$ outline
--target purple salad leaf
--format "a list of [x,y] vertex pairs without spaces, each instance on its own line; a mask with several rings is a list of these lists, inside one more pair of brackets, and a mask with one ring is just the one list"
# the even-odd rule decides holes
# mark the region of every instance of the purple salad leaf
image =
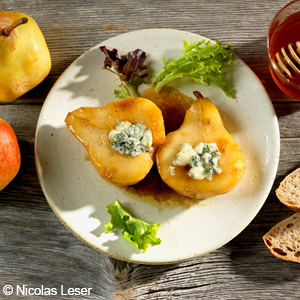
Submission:
[[114,48],[115,49],[110,50],[105,47],[107,46],[102,46],[99,48],[106,56],[104,63],[104,68],[112,72],[118,76],[121,82],[120,86],[121,90],[115,90],[115,95],[119,98],[124,98],[139,97],[138,87],[144,80],[147,75],[144,71],[148,69],[144,63],[147,57],[146,53],[142,49],[137,49],[133,51],[128,52],[127,55],[121,56],[118,50]]

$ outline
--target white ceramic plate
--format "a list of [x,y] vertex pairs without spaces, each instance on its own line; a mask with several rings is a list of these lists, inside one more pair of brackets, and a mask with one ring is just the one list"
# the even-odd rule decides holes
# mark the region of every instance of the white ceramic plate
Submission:
[[[234,66],[228,69],[228,74],[235,91],[235,99],[227,98],[221,90],[214,86],[203,86],[196,83],[178,82],[178,87],[181,92],[192,97],[192,90],[198,90],[205,96],[210,98],[219,109],[225,125],[239,144],[245,156],[246,168],[243,179],[232,192],[188,205],[170,205],[170,201],[162,202],[138,197],[103,181],[90,163],[85,158],[85,149],[72,135],[66,127],[64,121],[67,113],[83,106],[104,106],[109,102],[115,100],[113,90],[119,86],[118,77],[103,69],[104,56],[98,48],[105,44],[109,49],[117,48],[122,55],[137,48],[143,49],[147,54],[155,75],[162,67],[162,57],[177,58],[180,54],[184,38],[193,43],[204,38],[194,34],[180,31],[164,29],[151,29],[127,33],[110,39],[92,48],[73,62],[55,83],[46,100],[41,111],[37,126],[35,147],[37,171],[44,194],[55,214],[69,230],[88,245],[106,254],[121,260],[149,264],[161,264],[182,261],[206,254],[224,245],[240,233],[254,218],[267,198],[275,178],[279,159],[280,138],[277,118],[271,102],[262,84],[251,70],[238,58],[234,57]],[[160,245],[148,248],[145,253],[141,253],[121,236],[121,231],[104,235],[105,224],[111,219],[105,207],[117,199],[134,215],[150,223],[162,223],[157,235],[162,241]]]

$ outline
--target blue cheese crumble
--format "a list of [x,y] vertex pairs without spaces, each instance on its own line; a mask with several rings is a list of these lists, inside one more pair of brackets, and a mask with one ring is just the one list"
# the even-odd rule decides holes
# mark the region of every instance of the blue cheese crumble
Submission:
[[126,154],[135,157],[143,152],[149,153],[153,150],[152,143],[152,134],[151,130],[147,128],[143,123],[132,124],[127,121],[123,122],[119,122],[114,130],[111,130],[108,135],[109,140],[110,144],[113,149],[121,154]]
[[221,155],[217,146],[216,143],[205,143],[201,142],[193,148],[189,143],[182,143],[180,146],[180,150],[177,155],[173,157],[173,166],[190,166],[190,170],[188,171],[188,175],[194,179],[198,180],[207,179],[211,180],[216,171],[219,175],[222,171],[218,165],[218,161]]

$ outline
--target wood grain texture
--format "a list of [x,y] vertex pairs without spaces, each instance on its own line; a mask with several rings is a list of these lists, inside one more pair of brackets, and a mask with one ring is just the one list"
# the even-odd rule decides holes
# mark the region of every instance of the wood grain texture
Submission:
[[[6,285],[25,285],[36,288],[42,286],[60,289],[61,284],[65,287],[79,287],[92,288],[92,293],[84,299],[228,299],[300,299],[300,265],[286,262],[272,256],[263,243],[262,237],[274,224],[293,214],[276,199],[275,190],[284,177],[300,165],[300,103],[286,96],[276,87],[269,73],[266,46],[266,36],[269,24],[279,7],[284,5],[289,1],[227,0],[206,0],[166,1],[110,0],[67,1],[59,0],[0,0],[1,10],[20,11],[29,14],[37,21],[45,36],[52,58],[52,70],[44,82],[14,102],[0,104],[0,116],[11,124],[18,137],[22,155],[22,164],[18,176],[0,194],[0,299],[4,299],[2,288]],[[40,187],[35,168],[34,153],[35,128],[42,105],[54,82],[71,62],[91,47],[109,38],[125,32],[148,28],[171,28],[193,32],[212,39],[219,39],[226,44],[231,42],[237,55],[249,65],[263,83],[273,102],[279,120],[281,139],[281,156],[276,179],[264,206],[256,217],[245,230],[225,246],[205,256],[177,264],[154,266],[140,265],[115,260],[86,246],[63,226],[51,210]],[[62,296],[58,299],[83,299],[79,296]],[[57,299],[50,296],[35,298],[27,295],[27,299]],[[14,295],[7,299],[26,298]]]

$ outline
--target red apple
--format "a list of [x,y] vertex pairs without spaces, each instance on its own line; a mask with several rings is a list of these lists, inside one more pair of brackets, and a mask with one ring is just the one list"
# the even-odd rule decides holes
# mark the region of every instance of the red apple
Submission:
[[11,126],[7,122],[0,118],[0,191],[6,187],[14,178],[17,174],[19,170],[21,161],[20,156],[20,150],[17,138]]

